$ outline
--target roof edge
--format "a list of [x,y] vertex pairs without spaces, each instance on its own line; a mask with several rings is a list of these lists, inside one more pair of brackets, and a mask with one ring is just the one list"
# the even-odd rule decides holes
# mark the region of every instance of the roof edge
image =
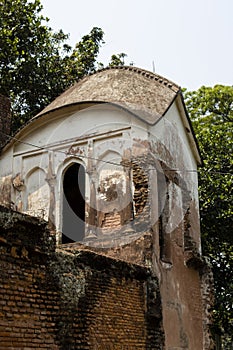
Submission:
[[[145,77],[146,78],[157,81],[162,85],[168,88],[173,92],[177,94],[180,90],[182,88],[173,82],[160,75],[156,74],[144,69],[133,66],[129,66],[123,65],[121,66],[117,66],[105,67],[85,76],[79,80],[67,89],[54,100],[50,103],[52,103],[62,96],[64,94],[70,89],[81,82],[82,81],[94,75],[96,75],[100,74],[105,71],[112,70],[121,70],[130,71],[138,74]],[[47,113],[48,113],[47,108],[51,105],[49,104],[41,111],[35,116],[31,119],[31,120]],[[50,111],[54,110],[52,108]]]
[[106,70],[110,70],[114,69],[123,70],[132,71],[152,80],[154,80],[158,81],[165,86],[166,86],[172,90],[172,91],[177,92],[180,88],[181,87],[169,79],[145,69],[134,66],[131,66],[123,65],[121,66],[113,66],[109,67],[109,66],[96,71],[96,72],[89,75],[90,76]]
[[195,150],[196,160],[199,166],[203,166],[203,160],[198,142],[198,141],[195,134],[190,117],[189,116],[185,103],[183,94],[181,90],[180,90],[178,94],[180,103],[181,103],[184,113],[186,119],[189,127],[190,131],[188,134],[190,140],[192,145],[193,145]]

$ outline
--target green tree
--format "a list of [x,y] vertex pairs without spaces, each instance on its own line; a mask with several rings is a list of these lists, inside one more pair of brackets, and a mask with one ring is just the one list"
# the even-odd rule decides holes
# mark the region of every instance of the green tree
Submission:
[[223,342],[225,338],[225,345],[224,349],[230,349],[230,342],[232,345],[233,323],[232,311],[233,299],[233,237],[232,233],[233,223],[232,219],[233,209],[232,177],[233,175],[233,146],[232,133],[233,111],[233,86],[216,85],[214,88],[202,86],[199,90],[185,93],[185,100],[187,108],[192,120],[203,158],[204,165],[199,171],[199,187],[201,226],[202,237],[203,253],[209,257],[212,264],[215,283],[214,329],[216,333],[222,333]]
[[110,68],[112,66],[121,66],[125,64],[125,57],[126,57],[128,56],[124,53],[119,53],[121,54],[114,54],[111,56],[111,60],[109,64]]
[[31,2],[24,0],[0,0],[0,93],[10,97],[13,108],[13,131],[22,125],[78,79],[82,78],[85,75],[91,73],[95,70],[95,64],[99,49],[103,41],[103,31],[99,28],[93,28],[89,34],[84,36],[73,50],[67,43],[68,35],[63,33],[63,31],[55,32],[47,25],[49,20],[41,15],[42,7],[40,0],[35,0]]

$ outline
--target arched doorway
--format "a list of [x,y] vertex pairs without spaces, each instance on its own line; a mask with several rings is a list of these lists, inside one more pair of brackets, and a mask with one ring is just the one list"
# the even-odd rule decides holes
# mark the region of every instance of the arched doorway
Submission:
[[74,163],[65,170],[63,178],[63,197],[62,220],[62,243],[68,243],[82,241],[85,235],[85,169],[80,163]]

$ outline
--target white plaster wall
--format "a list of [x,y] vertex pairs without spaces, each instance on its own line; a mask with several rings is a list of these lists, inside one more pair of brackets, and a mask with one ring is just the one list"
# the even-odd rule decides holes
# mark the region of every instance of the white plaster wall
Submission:
[[10,148],[5,153],[0,156],[0,178],[5,176],[10,175],[12,174],[13,162],[13,150],[14,149]]
[[[29,134],[22,138],[23,142],[32,144],[41,147],[48,147],[57,143],[59,144],[63,141],[73,140],[74,139],[84,137],[85,135],[96,134],[100,132],[105,132],[124,127],[130,125],[130,116],[125,113],[125,112],[118,110],[110,105],[106,104],[101,106],[91,107],[77,112],[69,116],[65,116],[62,111],[59,119],[48,119],[46,124],[42,125],[38,124],[38,127]],[[14,153],[17,153],[32,150],[32,146],[22,143],[15,146]]]
[[[178,170],[181,176],[186,178],[186,180],[191,188],[195,187],[193,193],[196,198],[197,190],[197,163],[194,157],[186,131],[181,118],[177,107],[175,103],[174,103],[167,112],[165,116],[161,118],[159,122],[153,126],[149,128],[150,135],[150,139],[154,139],[161,143],[171,156],[171,160],[166,160],[170,168]],[[164,151],[164,157],[167,155]],[[163,156],[161,153],[159,157]]]
[[185,178],[188,184],[189,188],[192,192],[192,195],[198,207],[198,174],[197,169],[198,171],[197,163],[194,156],[187,133],[181,118],[176,104],[173,104],[167,113],[165,117],[172,125],[176,127],[176,135],[178,131],[180,141],[181,141],[179,145],[175,145],[176,148],[172,147],[173,151],[174,159],[176,159],[176,163],[179,170],[180,161],[181,157],[183,159],[184,169],[183,177]]
[[[2,156],[1,161],[0,178],[11,174],[15,175],[19,173],[24,184],[24,188],[13,191],[13,202],[21,201],[23,206],[22,210],[26,212],[33,212],[37,215],[42,212],[42,206],[46,207],[42,217],[48,218],[51,195],[52,189],[54,198],[52,211],[54,215],[56,227],[61,231],[61,215],[62,179],[63,173],[66,167],[73,162],[80,162],[85,168],[87,173],[86,184],[88,184],[94,170],[101,173],[124,171],[115,164],[110,165],[106,162],[120,163],[126,149],[133,153],[138,154],[141,146],[141,154],[147,150],[147,144],[140,144],[140,141],[153,140],[155,144],[159,141],[170,154],[173,160],[169,161],[165,153],[156,153],[151,156],[161,159],[171,167],[190,169],[196,169],[196,165],[179,112],[174,103],[165,116],[155,126],[149,126],[131,114],[108,104],[101,104],[74,112],[70,114],[69,110],[65,112],[62,111],[47,115],[47,119],[37,120],[25,128],[22,134],[21,142],[13,144]],[[192,173],[187,178],[191,191],[197,195],[196,174]],[[86,190],[86,201],[90,201],[90,192]],[[36,169],[42,169],[38,172],[44,175],[39,177],[31,174],[37,174]],[[29,188],[36,188],[31,193]],[[69,150],[72,154],[68,155]]]
[[[6,174],[14,176],[19,173],[21,179],[24,183],[24,187],[19,190],[13,189],[11,199],[15,204],[15,208],[34,215],[39,216],[42,212],[42,205],[46,209],[42,216],[48,219],[49,205],[49,191],[48,180],[53,176],[55,197],[55,219],[57,227],[61,227],[58,218],[60,214],[60,202],[62,187],[62,178],[63,172],[69,163],[77,161],[83,164],[85,168],[91,170],[93,167],[106,165],[100,160],[111,161],[118,163],[122,156],[125,145],[129,146],[130,132],[126,130],[121,131],[115,135],[115,130],[129,128],[133,117],[129,114],[110,105],[106,104],[75,112],[71,115],[65,116],[61,113],[59,118],[50,116],[46,122],[43,121],[41,126],[38,120],[25,128],[22,133],[21,142],[14,143],[2,156],[0,174],[0,178],[4,177]],[[82,149],[82,154],[68,155],[67,153],[71,148],[75,151]],[[89,201],[89,192],[87,189],[86,196],[86,200]],[[87,178],[85,183],[89,184],[89,178]],[[88,159],[90,151],[92,159]],[[49,161],[49,152],[51,156]],[[36,176],[43,174],[43,176]]]
[[[183,204],[183,212],[180,216],[184,217],[185,211],[190,208],[191,213],[191,217],[194,217],[195,224],[195,228],[192,234],[198,246],[199,250],[201,249],[200,238],[199,213],[198,186],[198,181],[197,164],[187,133],[178,109],[176,103],[174,103],[167,112],[163,118],[161,118],[159,122],[153,126],[149,128],[150,135],[149,139],[155,139],[163,145],[164,145],[164,150],[157,156],[162,160],[172,169],[176,170],[179,175],[185,182],[189,196],[192,199],[187,203]],[[174,206],[177,207],[182,204],[181,192],[177,192]],[[171,157],[169,161],[168,155]]]

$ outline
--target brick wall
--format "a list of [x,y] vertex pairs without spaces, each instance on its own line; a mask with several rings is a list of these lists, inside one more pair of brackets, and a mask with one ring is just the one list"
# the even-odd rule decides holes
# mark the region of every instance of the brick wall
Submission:
[[164,339],[162,328],[161,304],[158,283],[156,278],[152,276],[149,270],[138,265],[130,264],[88,251],[78,250],[73,252],[60,249],[55,252],[55,237],[48,231],[44,222],[1,208],[0,213],[0,249],[1,253],[0,270],[0,349],[83,349],[163,349]]

